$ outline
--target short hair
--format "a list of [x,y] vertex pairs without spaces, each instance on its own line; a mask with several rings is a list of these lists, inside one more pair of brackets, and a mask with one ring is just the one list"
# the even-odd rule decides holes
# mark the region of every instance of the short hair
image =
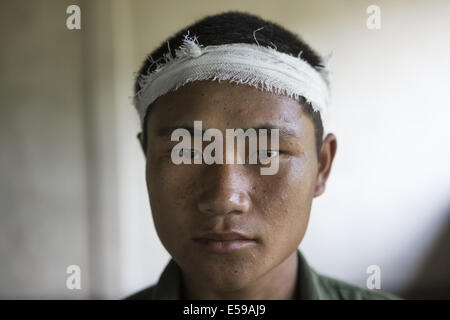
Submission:
[[[163,59],[170,52],[170,56],[175,56],[175,49],[182,45],[186,34],[192,36],[196,36],[200,44],[204,46],[238,43],[257,43],[263,46],[275,47],[277,51],[291,55],[296,57],[299,56],[318,71],[323,67],[322,60],[318,54],[311,49],[309,45],[302,40],[295,34],[287,30],[276,23],[265,20],[252,14],[234,11],[231,11],[206,17],[181,30],[164,42],[156,49],[150,53],[138,72],[134,87],[136,93],[142,89],[138,80],[141,76],[156,70],[157,64],[153,62]],[[321,119],[320,112],[314,110],[311,105],[307,103],[305,99],[301,97],[300,102],[304,110],[312,119],[314,124],[316,148],[318,156],[322,146],[323,132],[323,124]],[[151,108],[149,107],[143,123],[143,143],[145,148],[147,143],[146,132],[146,123],[147,117]]]

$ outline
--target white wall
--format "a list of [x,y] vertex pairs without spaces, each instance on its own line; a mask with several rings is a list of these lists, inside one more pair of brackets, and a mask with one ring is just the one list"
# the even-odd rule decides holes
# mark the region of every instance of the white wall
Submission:
[[[42,2],[18,1],[1,2],[0,15],[0,31],[2,42],[0,53],[0,215],[0,299],[21,298],[89,298],[89,236],[86,187],[85,139],[83,114],[81,33],[69,32],[65,27],[65,8],[70,4],[66,1],[59,1],[61,7]],[[73,264],[79,265],[85,273],[81,291],[70,291],[66,289],[66,267]]]

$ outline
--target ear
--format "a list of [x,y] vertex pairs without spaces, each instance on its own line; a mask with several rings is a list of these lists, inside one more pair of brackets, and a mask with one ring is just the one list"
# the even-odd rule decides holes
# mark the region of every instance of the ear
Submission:
[[140,132],[137,134],[137,138],[144,154],[145,157],[146,155],[146,147],[144,143],[143,138],[142,132]]
[[318,163],[319,161],[319,167],[316,185],[315,190],[314,197],[317,197],[324,193],[326,187],[326,183],[328,178],[331,171],[332,164],[337,150],[337,142],[336,137],[331,132],[323,141],[321,150],[319,156]]

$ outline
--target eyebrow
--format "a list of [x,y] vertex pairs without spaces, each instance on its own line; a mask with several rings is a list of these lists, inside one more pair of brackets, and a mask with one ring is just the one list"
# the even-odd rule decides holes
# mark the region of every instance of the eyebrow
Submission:
[[[178,126],[164,127],[157,130],[157,136],[164,137],[170,136],[174,130],[179,129],[184,129],[188,131],[191,135],[191,136],[195,135],[195,131],[193,127],[189,126],[182,125]],[[204,134],[205,130],[202,130],[201,133],[202,135]],[[198,135],[200,132],[199,130],[197,133]]]
[[267,134],[269,135],[271,134],[271,130],[278,129],[279,131],[279,135],[280,137],[289,138],[297,138],[299,137],[296,132],[292,128],[286,127],[282,127],[276,126],[269,124],[263,124],[263,125],[256,127],[252,128],[256,130],[265,129],[267,130]]
[[[271,136],[271,130],[279,129],[279,137],[290,138],[299,138],[298,134],[293,129],[286,127],[281,127],[270,124],[263,124],[257,127],[243,128],[233,128],[236,129],[241,129],[245,131],[249,129],[253,129],[257,131],[263,129],[267,130],[267,135]],[[191,136],[195,135],[196,130],[191,126],[182,125],[178,126],[174,126],[159,128],[157,132],[157,136],[162,137],[167,137],[171,135],[174,130],[179,129],[184,129],[189,132]],[[204,134],[206,130],[202,130],[197,132],[197,134]]]

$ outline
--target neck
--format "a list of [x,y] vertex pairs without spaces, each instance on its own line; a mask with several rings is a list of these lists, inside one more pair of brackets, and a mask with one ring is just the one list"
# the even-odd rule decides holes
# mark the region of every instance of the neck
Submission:
[[217,300],[288,300],[294,299],[297,280],[297,270],[298,264],[297,251],[295,251],[280,264],[252,282],[247,286],[234,291],[220,291],[200,284],[189,277],[183,276],[183,297],[187,299],[200,300],[206,300],[210,299]]

